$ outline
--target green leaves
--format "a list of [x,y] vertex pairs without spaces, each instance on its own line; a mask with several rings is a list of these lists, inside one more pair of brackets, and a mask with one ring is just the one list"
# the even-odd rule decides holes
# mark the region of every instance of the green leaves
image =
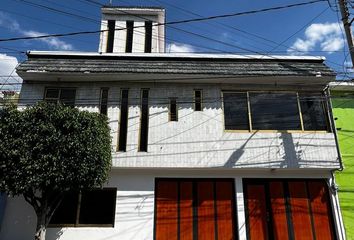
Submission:
[[19,111],[11,106],[0,111],[0,190],[13,195],[19,195],[31,189],[41,191],[48,189],[59,191],[65,191],[73,189],[90,188],[101,185],[106,181],[111,164],[111,141],[107,118],[101,114],[87,112],[64,106],[42,102],[32,107],[27,108],[23,111]]

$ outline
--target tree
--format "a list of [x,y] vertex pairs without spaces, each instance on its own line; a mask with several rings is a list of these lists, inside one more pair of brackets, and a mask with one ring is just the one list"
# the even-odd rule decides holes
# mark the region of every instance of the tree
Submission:
[[110,131],[106,116],[60,105],[42,102],[20,111],[13,107],[6,107],[0,111],[0,190],[12,196],[23,195],[24,199],[33,207],[37,217],[37,222],[35,240],[44,240],[47,226],[54,212],[68,191],[87,189],[100,186],[107,180],[111,164],[111,144]]

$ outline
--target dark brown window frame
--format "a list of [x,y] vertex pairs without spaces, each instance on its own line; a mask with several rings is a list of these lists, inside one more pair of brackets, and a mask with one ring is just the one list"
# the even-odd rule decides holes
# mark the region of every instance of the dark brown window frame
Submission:
[[110,191],[115,192],[115,201],[113,201],[113,205],[112,208],[114,212],[113,211],[112,218],[112,224],[80,224],[79,222],[81,207],[81,202],[82,192],[79,192],[78,200],[76,208],[77,211],[76,212],[75,224],[49,224],[48,226],[49,228],[66,227],[76,227],[74,228],[81,227],[107,227],[114,228],[115,222],[116,209],[117,193],[117,188],[113,188],[109,187],[108,188],[96,189],[91,189],[97,191],[97,190],[104,191]]

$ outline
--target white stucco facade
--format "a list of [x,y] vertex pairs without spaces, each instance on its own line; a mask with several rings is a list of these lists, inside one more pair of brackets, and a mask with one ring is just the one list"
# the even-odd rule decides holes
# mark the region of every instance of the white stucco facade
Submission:
[[[71,228],[48,228],[47,233],[47,240],[53,240],[57,239],[64,240],[80,239],[91,240],[105,240],[116,239],[129,240],[133,239],[142,240],[148,240],[153,239],[154,229],[154,193],[155,179],[163,177],[174,178],[232,178],[235,182],[235,193],[237,216],[236,232],[240,240],[246,240],[246,230],[244,196],[242,186],[242,180],[245,178],[314,178],[329,178],[330,174],[326,171],[305,170],[307,171],[265,170],[251,171],[232,169],[234,170],[192,170],[188,169],[178,170],[164,170],[160,169],[148,170],[116,169],[111,172],[109,181],[105,187],[117,187],[117,194],[115,220],[114,227],[106,228],[83,227]],[[0,235],[0,239],[23,240],[28,240],[33,239],[36,218],[30,205],[21,198],[9,198]],[[338,216],[338,211],[335,207],[337,203],[334,195],[331,199],[336,226],[340,229],[340,223],[336,216]],[[343,239],[340,232],[337,232],[338,239]]]
[[134,24],[133,33],[132,53],[144,53],[145,35],[145,21],[152,21],[152,32],[151,53],[161,53],[165,52],[165,28],[163,24],[165,21],[165,14],[164,9],[156,8],[138,8],[134,9],[121,7],[120,8],[108,7],[104,7],[102,11],[101,30],[99,46],[99,52],[106,52],[108,35],[108,20],[112,20],[115,21],[114,41],[113,48],[113,53],[125,53],[127,30],[126,21],[133,21]]

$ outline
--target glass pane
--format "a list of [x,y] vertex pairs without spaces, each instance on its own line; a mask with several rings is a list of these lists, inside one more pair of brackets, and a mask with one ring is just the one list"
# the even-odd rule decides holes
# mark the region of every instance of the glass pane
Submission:
[[201,90],[196,90],[195,93],[195,111],[201,111],[202,109],[201,103],[202,99],[202,94]]
[[149,111],[148,100],[149,90],[142,90],[142,99],[141,106],[140,133],[139,151],[147,151],[148,143],[148,129]]
[[325,103],[324,96],[319,94],[318,95],[312,94],[301,94],[300,97],[300,101],[303,121],[305,130],[327,130],[327,120],[325,108]]
[[107,115],[108,105],[107,107],[108,99],[108,89],[101,89],[101,96],[100,109],[100,113],[106,115]]
[[247,94],[245,93],[230,93],[224,92],[223,95],[224,109],[225,125],[225,129],[228,130],[249,130],[249,120],[248,115],[247,98]]
[[63,104],[70,106],[74,106],[75,102],[76,89],[61,89],[60,100]]
[[82,194],[80,209],[80,213],[79,224],[114,224],[115,211],[116,197],[116,189],[105,189],[101,190],[84,191]]
[[128,110],[129,112],[128,105],[128,89],[127,91],[126,89],[121,91],[121,108],[120,119],[119,136],[119,140],[118,151],[126,151],[127,136],[128,120]]
[[170,121],[178,121],[177,105],[176,100],[177,99],[170,99]]
[[250,93],[250,97],[252,124],[252,128],[255,130],[301,130],[301,125],[297,102],[297,97],[295,93]]
[[66,193],[62,201],[54,213],[50,221],[50,224],[75,224],[76,222],[76,218],[78,203],[78,192],[69,192],[71,193]]
[[59,89],[48,89],[47,88],[45,97],[46,99],[49,98],[59,98]]

